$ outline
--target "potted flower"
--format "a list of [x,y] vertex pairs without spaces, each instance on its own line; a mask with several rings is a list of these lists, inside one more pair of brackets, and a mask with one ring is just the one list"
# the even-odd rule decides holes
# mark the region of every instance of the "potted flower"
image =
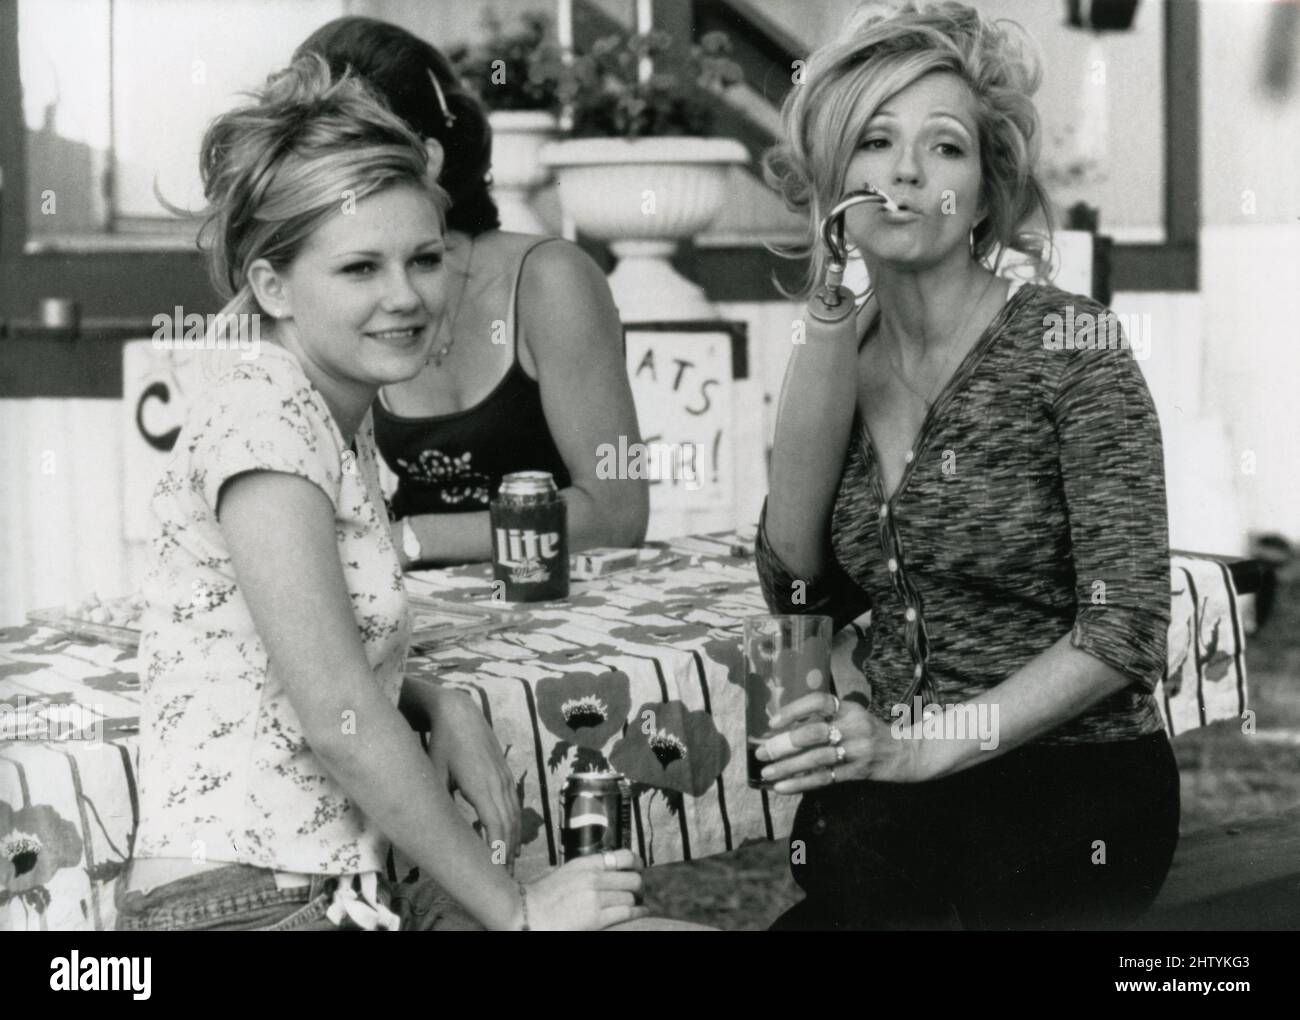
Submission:
[[543,147],[540,159],[556,173],[562,205],[583,235],[609,243],[619,262],[609,280],[623,319],[710,318],[715,314],[700,290],[674,272],[668,261],[679,241],[705,229],[724,203],[730,167],[748,162],[747,149],[733,139],[707,137],[711,128],[711,95],[742,79],[740,69],[727,55],[731,45],[723,33],[709,33],[693,48],[682,74],[653,69],[653,59],[669,48],[672,39],[660,31],[627,37],[604,37],[562,69],[558,93],[568,115],[567,138]]
[[549,179],[549,170],[538,161],[540,147],[557,137],[561,59],[560,50],[548,41],[549,18],[536,12],[524,13],[515,29],[507,30],[497,16],[489,12],[484,20],[487,36],[481,43],[452,50],[449,55],[465,88],[477,95],[489,113],[493,142],[492,175],[494,193],[505,229],[539,233],[548,232],[531,207],[531,198]]

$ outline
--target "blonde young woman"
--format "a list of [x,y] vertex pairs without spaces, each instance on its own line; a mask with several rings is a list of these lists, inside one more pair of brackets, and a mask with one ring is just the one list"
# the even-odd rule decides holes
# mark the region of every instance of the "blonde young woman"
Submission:
[[[445,195],[431,180],[425,146],[356,79],[332,80],[324,60],[309,56],[271,79],[252,104],[217,117],[202,142],[201,170],[211,211],[205,227],[214,279],[235,313],[259,315],[270,338],[256,358],[229,370],[195,403],[152,504],[159,524],[142,643],[140,824],[130,873],[119,889],[119,927],[128,929],[599,928],[644,916],[633,900],[642,883],[628,851],[581,859],[522,885],[507,867],[520,842],[514,785],[493,735],[475,707],[460,695],[402,681],[409,627],[402,576],[378,485],[370,408],[379,389],[416,376],[428,358],[447,299]],[[423,881],[391,886],[383,876],[390,842],[418,866]],[[484,821],[488,843],[476,835],[448,794],[449,780],[460,787]],[[411,726],[432,729],[430,755],[424,753]]]
[[[803,794],[792,836],[806,845],[792,873],[808,895],[777,927],[1102,927],[1128,924],[1153,901],[1177,842],[1180,779],[1152,692],[1164,669],[1169,605],[1168,543],[1160,429],[1142,374],[1128,349],[1051,341],[1051,327],[1072,311],[1105,316],[1097,301],[1047,285],[1012,286],[987,264],[996,246],[1039,252],[1024,228],[1046,203],[1033,171],[1038,144],[1037,69],[1009,24],[992,24],[970,7],[952,4],[867,9],[810,59],[806,81],[785,105],[785,141],[768,161],[772,179],[815,228],[842,194],[869,182],[894,200],[850,208],[845,230],[864,258],[874,290],[853,327],[794,348],[782,396],[757,562],[767,600],[776,611],[830,613],[840,626],[871,608],[870,698],[813,695],[789,706],[776,722],[811,719],[759,751],[778,794]],[[974,729],[923,722],[933,712],[991,724]],[[819,281],[826,256],[817,252],[812,277]]]
[[448,308],[425,365],[412,379],[384,386],[374,410],[378,447],[399,482],[392,500],[395,537],[405,565],[490,559],[488,504],[506,473],[543,469],[554,476],[567,506],[570,549],[640,544],[648,522],[648,482],[598,477],[596,452],[602,444],[640,439],[624,358],[621,325],[603,272],[580,248],[563,239],[502,231],[490,190],[491,134],[483,107],[461,87],[447,58],[430,44],[398,26],[372,18],[349,16],[326,23],[301,44],[297,53],[316,52],[325,57],[336,74],[349,70],[364,79],[426,144],[440,183],[451,195],[447,234]]

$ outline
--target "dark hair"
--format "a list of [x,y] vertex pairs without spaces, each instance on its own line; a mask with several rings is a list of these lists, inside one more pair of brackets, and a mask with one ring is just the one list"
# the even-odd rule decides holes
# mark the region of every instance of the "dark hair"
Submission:
[[[349,15],[329,22],[312,33],[298,48],[294,57],[313,51],[324,56],[334,76],[341,76],[349,67],[364,80],[387,102],[391,110],[422,138],[435,138],[445,150],[445,161],[438,180],[453,202],[447,216],[447,226],[474,236],[500,226],[499,212],[489,193],[487,177],[491,162],[491,134],[486,115],[478,100],[461,87],[450,61],[432,45],[402,28],[382,20]],[[429,73],[435,74],[455,123],[449,126]]]

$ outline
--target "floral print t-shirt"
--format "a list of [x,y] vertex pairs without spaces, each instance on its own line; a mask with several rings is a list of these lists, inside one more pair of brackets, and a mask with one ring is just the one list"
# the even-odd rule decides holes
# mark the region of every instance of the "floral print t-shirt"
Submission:
[[374,681],[395,705],[399,695],[410,628],[399,561],[391,540],[377,475],[371,415],[358,428],[354,453],[347,446],[321,394],[312,386],[294,355],[275,344],[263,344],[259,358],[227,370],[192,408],[151,504],[160,529],[154,541],[155,562],[144,584],[148,605],[143,621],[140,767],[141,818],[135,851],[137,857],[178,857],[247,864],[298,873],[343,874],[381,869],[389,844],[344,792],[309,747],[302,726],[262,642],[236,578],[215,509],[224,482],[245,471],[276,471],[303,477],[324,491],[334,510],[339,556]]

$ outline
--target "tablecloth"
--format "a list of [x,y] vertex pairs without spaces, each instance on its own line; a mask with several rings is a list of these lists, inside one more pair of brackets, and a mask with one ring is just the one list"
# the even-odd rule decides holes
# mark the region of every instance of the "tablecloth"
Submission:
[[[574,584],[567,602],[527,606],[528,620],[520,626],[410,661],[409,671],[472,693],[489,719],[522,786],[526,839],[517,871],[525,878],[559,861],[558,791],[570,771],[608,764],[627,774],[635,784],[634,847],[650,865],[715,854],[752,840],[780,838],[788,832],[797,801],[750,789],[746,783],[740,627],[745,616],[765,612],[751,557],[731,555],[735,535],[709,535],[677,540],[659,565]],[[44,625],[0,629],[0,731],[10,738],[0,744],[0,929],[100,929],[114,926],[112,885],[129,858],[139,809],[134,774],[139,690],[135,654],[112,646],[76,641]],[[1244,642],[1228,571],[1213,561],[1179,556],[1171,562],[1170,672],[1158,696],[1173,731],[1241,715],[1245,708]],[[411,592],[466,601],[489,600],[493,594],[487,565],[410,574]],[[832,674],[839,692],[866,688],[861,670],[870,638],[868,614],[836,635]]]

